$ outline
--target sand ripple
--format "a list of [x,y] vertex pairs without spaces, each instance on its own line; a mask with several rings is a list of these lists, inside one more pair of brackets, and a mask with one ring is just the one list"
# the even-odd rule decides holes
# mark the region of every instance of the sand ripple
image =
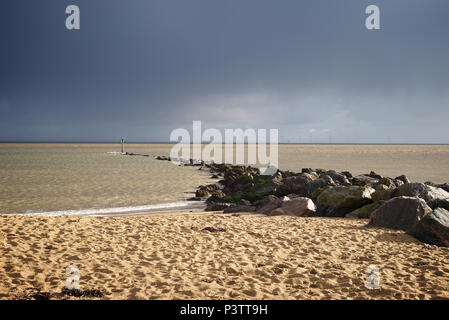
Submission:
[[[366,221],[342,219],[280,217],[252,215],[235,216],[216,213],[174,214],[106,218],[40,217],[0,217],[0,299],[16,298],[31,287],[43,292],[58,293],[64,288],[66,279],[65,268],[71,264],[79,267],[81,290],[99,289],[105,293],[105,298],[118,299],[388,299],[428,299],[449,298],[449,249],[426,245],[399,231],[363,228]],[[370,290],[365,287],[366,268],[373,263],[381,269],[380,290]],[[211,232],[203,229],[208,227],[227,230],[224,232]]]

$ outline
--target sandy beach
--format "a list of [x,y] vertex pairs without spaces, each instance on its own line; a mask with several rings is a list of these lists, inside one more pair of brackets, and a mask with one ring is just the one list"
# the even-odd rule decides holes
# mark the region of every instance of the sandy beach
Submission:
[[[119,217],[34,217],[0,216],[0,299],[29,298],[30,292],[39,291],[58,297],[65,285],[67,276],[65,270],[70,265],[78,266],[80,273],[80,290],[101,290],[104,294],[103,299],[449,299],[449,249],[423,244],[403,232],[377,228],[365,228],[366,220],[330,218],[303,218],[284,216],[269,217],[255,214],[243,214],[236,216],[229,214],[200,212],[194,213],[177,213]],[[380,289],[370,290],[365,287],[366,269],[370,264],[380,267]],[[59,296],[62,299],[78,299],[73,297]]]
[[[423,1],[282,1],[109,1],[26,1],[2,0],[0,9],[0,125],[0,302],[31,300],[139,300],[156,301],[166,318],[275,316],[277,311],[300,300],[403,300],[449,300],[449,18],[449,0]],[[294,315],[303,315],[302,306],[294,306]],[[144,316],[157,313],[150,306]],[[241,305],[226,300],[251,301]],[[220,301],[214,312],[211,300]],[[278,305],[268,311],[271,299]]]

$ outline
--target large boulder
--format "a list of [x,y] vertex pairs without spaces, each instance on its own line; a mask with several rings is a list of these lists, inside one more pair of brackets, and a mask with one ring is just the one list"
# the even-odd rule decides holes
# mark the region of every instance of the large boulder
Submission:
[[373,171],[372,171],[368,174],[365,175],[376,179],[382,179],[383,177],[375,172]]
[[262,213],[270,216],[281,215],[286,215],[302,217],[303,216],[310,216],[315,215],[316,207],[312,200],[308,198],[302,197],[298,197],[284,196],[286,197],[276,199],[270,202],[258,210],[258,213]]
[[395,190],[396,186],[395,182],[391,179],[387,177],[383,177],[376,183],[371,186],[377,191],[372,195],[372,199],[374,203],[375,202],[382,200],[389,200],[392,196],[393,190]]
[[297,194],[302,196],[307,194],[307,185],[308,183],[317,179],[318,178],[314,175],[306,173],[301,173],[301,174],[288,177],[284,179],[282,185],[276,187],[275,194],[278,196],[283,196],[287,195],[291,193]]
[[353,175],[348,171],[342,171],[341,173],[344,175],[349,179],[353,178]]
[[282,202],[285,197],[281,198],[274,197],[269,200],[269,201],[257,209],[257,213],[260,213],[268,215],[274,210],[280,207],[280,206]]
[[309,182],[313,181],[317,179],[316,175],[311,174],[307,173],[302,173],[296,176],[289,177],[288,180],[293,184],[305,185]]
[[395,183],[396,187],[398,187],[404,184],[405,183],[401,180],[395,179],[392,181]]
[[284,180],[287,182],[283,184],[275,187],[274,191],[273,189],[273,194],[279,197],[285,196],[293,192],[292,186],[289,182],[288,184],[288,180]]
[[316,206],[312,200],[308,198],[304,197],[298,197],[291,199],[284,199],[281,204],[280,209],[287,215],[302,217],[305,216],[310,216],[314,215],[316,210]]
[[447,210],[449,210],[449,197],[448,199],[436,200],[429,201],[428,204],[432,209],[439,208],[443,208]]
[[212,194],[213,192],[217,191],[221,190],[220,189],[219,185],[215,184],[211,184],[207,185],[201,185],[196,192],[196,197],[206,197]]
[[260,209],[266,205],[271,202],[273,202],[279,198],[273,195],[269,195],[261,199],[256,201],[253,204],[257,207],[255,208]]
[[436,201],[440,200],[449,199],[449,192],[446,191],[440,188],[435,187],[431,186],[421,183],[405,183],[394,190],[393,197],[405,196],[412,197],[418,197],[428,202]]
[[313,199],[315,199],[318,193],[323,189],[329,186],[334,186],[336,185],[332,178],[329,176],[324,174],[317,179],[312,181],[308,182],[305,187],[305,195]]
[[392,196],[392,195],[394,189],[390,189],[388,186],[384,185],[377,185],[375,188],[376,191],[372,194],[372,198],[373,202],[375,202],[383,200],[389,200]]
[[379,182],[379,179],[366,175],[358,175],[354,177],[353,177],[352,181],[353,185],[363,186],[368,185],[372,185]]
[[205,211],[221,211],[231,206],[231,203],[209,203],[206,208]]
[[372,188],[367,186],[363,187],[359,186],[334,186],[326,189],[319,194],[317,198],[317,215],[321,216],[336,217],[343,217],[348,213],[369,203],[372,202],[371,195],[376,191]]
[[273,185],[281,185],[282,183],[283,178],[283,174],[279,171],[272,176],[271,177],[271,181]]
[[438,185],[438,187],[448,192],[449,192],[449,183],[446,183]]
[[368,204],[349,213],[345,215],[345,218],[352,218],[365,219],[369,219],[372,212],[373,212],[382,205],[387,201],[385,201],[381,200],[373,203]]
[[351,184],[347,177],[344,174],[336,172],[335,170],[327,170],[325,174],[331,177],[333,180],[335,182],[342,185],[349,185]]
[[209,194],[211,195],[206,199],[206,203],[210,204],[211,203],[230,202],[232,202],[232,199],[226,196],[226,194],[221,191],[213,191]]
[[391,179],[387,177],[384,177],[379,180],[379,182],[375,185],[375,189],[376,189],[381,186],[383,186],[389,189],[394,189],[396,188],[396,184],[394,183],[393,179]]
[[274,191],[275,193],[276,187],[272,186],[267,186],[269,187],[263,187],[252,192],[255,194],[255,195],[261,198],[262,198],[267,195],[272,194],[273,194]]
[[405,184],[410,183],[410,181],[406,175],[401,175],[397,177],[393,180],[398,180],[403,182]]
[[449,211],[441,208],[438,208],[423,216],[420,220],[408,233],[416,238],[421,241],[425,243],[436,245],[449,247]]
[[408,231],[415,226],[424,215],[432,211],[432,209],[428,206],[424,200],[416,197],[401,196],[391,199],[371,213],[370,219],[368,226],[389,228],[391,229]]

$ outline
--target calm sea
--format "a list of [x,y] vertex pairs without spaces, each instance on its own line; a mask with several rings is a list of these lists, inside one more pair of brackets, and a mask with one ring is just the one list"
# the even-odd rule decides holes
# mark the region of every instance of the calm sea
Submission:
[[[90,215],[113,213],[142,212],[165,209],[176,210],[193,204],[185,200],[192,195],[198,185],[211,183],[210,174],[195,167],[179,167],[168,162],[154,160],[153,157],[159,155],[169,155],[171,146],[162,144],[132,144],[126,146],[126,151],[149,154],[151,157],[129,157],[116,154],[120,149],[120,144],[0,144],[0,213],[43,213],[47,215],[73,214]],[[372,170],[380,174],[393,177],[404,174],[414,181],[432,181],[436,183],[449,182],[449,146],[422,145],[279,145],[279,164],[281,169],[297,171],[304,167],[344,170],[349,170],[354,174],[367,173]]]

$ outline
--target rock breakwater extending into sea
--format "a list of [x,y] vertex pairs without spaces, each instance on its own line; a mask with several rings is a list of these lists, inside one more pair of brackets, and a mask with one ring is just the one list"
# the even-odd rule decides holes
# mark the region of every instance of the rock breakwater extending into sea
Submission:
[[[437,184],[431,182],[419,183],[411,182],[404,174],[393,178],[385,177],[375,172],[353,176],[349,171],[339,172],[332,170],[304,168],[299,172],[277,170],[274,175],[262,175],[257,167],[213,163],[191,160],[183,162],[184,166],[197,166],[199,170],[210,170],[213,179],[221,179],[216,183],[199,186],[191,200],[207,201],[206,211],[222,211],[226,213],[245,212],[261,213],[269,216],[282,215],[316,217],[356,218],[369,219],[367,227],[380,227],[404,231],[421,241],[430,244],[449,247],[449,183]],[[170,158],[157,155],[156,160],[170,160]]]

